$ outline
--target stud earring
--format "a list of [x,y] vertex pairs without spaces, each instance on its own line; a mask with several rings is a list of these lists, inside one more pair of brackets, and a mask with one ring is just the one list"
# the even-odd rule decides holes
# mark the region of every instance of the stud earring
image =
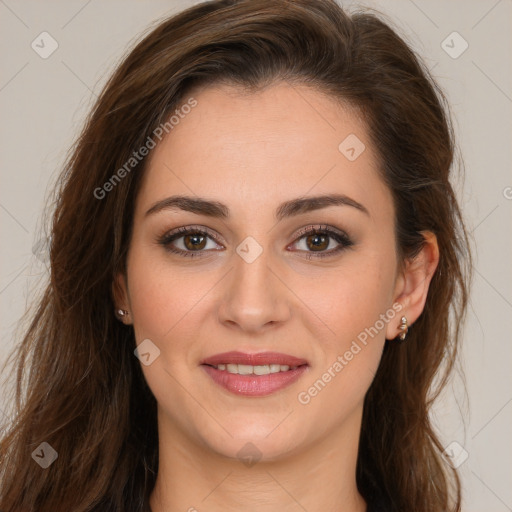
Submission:
[[128,311],[127,310],[119,309],[117,311],[118,316],[122,318],[128,315]]
[[405,316],[402,316],[399,328],[401,332],[398,336],[398,337],[400,341],[404,341],[407,335],[409,328],[408,330],[408,325],[407,320]]

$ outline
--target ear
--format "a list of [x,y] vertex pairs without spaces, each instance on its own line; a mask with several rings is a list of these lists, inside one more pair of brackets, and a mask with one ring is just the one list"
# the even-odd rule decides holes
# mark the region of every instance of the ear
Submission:
[[[116,317],[126,324],[130,324],[130,307],[128,289],[126,277],[124,273],[120,272],[116,274],[112,283],[112,294],[115,310]],[[128,315],[121,316],[117,313],[119,309],[120,310],[128,311]]]
[[398,303],[402,305],[402,309],[393,322],[388,323],[386,331],[386,338],[390,340],[396,338],[400,332],[399,326],[401,317],[405,315],[409,327],[416,321],[423,311],[427,297],[430,283],[439,262],[439,250],[436,236],[431,231],[426,231],[421,233],[425,240],[423,246],[418,254],[414,258],[406,260],[404,267],[399,274],[396,280],[393,304]]

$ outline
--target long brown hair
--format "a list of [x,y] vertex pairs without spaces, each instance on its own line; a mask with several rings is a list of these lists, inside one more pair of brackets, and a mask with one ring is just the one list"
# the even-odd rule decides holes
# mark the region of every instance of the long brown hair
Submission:
[[[471,261],[467,234],[450,180],[454,157],[454,138],[444,96],[412,50],[380,16],[366,12],[347,14],[332,0],[216,0],[198,4],[162,22],[126,56],[102,91],[70,156],[55,190],[55,206],[51,223],[50,278],[15,354],[16,370],[12,417],[0,443],[0,508],[3,512],[106,511],[138,512],[149,509],[148,501],[158,471],[158,441],[156,421],[156,401],[146,383],[136,356],[133,329],[115,319],[112,291],[113,276],[124,268],[131,232],[134,202],[148,158],[143,158],[110,187],[107,194],[97,193],[186,99],[193,86],[227,82],[254,92],[279,80],[311,86],[361,110],[380,160],[382,176],[392,192],[396,213],[397,250],[402,261],[416,254],[424,242],[423,230],[436,234],[441,257],[430,287],[424,311],[410,330],[406,343],[387,342],[377,374],[365,398],[357,471],[357,485],[365,498],[378,488],[395,511],[442,512],[460,510],[460,483],[456,472],[442,460],[442,446],[429,420],[429,409],[453,368],[468,296]],[[30,456],[44,441],[54,448],[59,457],[46,470],[38,466]]]

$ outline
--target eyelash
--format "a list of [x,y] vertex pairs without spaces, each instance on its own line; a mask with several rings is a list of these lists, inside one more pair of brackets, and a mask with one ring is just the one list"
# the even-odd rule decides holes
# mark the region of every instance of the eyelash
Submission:
[[[325,235],[333,239],[341,245],[336,248],[326,252],[302,251],[298,252],[307,252],[306,257],[308,260],[333,256],[354,245],[348,235],[340,231],[329,228],[326,224],[318,227],[313,226],[309,226],[300,230],[294,243],[307,236],[316,235]],[[220,244],[215,239],[215,234],[204,228],[191,226],[189,227],[182,227],[165,234],[157,239],[158,243],[165,247],[166,251],[185,257],[202,257],[201,253],[206,252],[205,250],[191,251],[186,251],[176,248],[171,245],[172,242],[187,235],[194,234],[211,238],[215,243]]]

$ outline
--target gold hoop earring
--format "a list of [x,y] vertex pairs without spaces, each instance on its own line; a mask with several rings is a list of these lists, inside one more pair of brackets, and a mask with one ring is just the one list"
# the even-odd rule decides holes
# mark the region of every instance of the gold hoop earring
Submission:
[[398,336],[398,337],[400,341],[404,341],[407,335],[409,329],[408,326],[407,320],[405,316],[402,316],[399,328],[401,332]]

